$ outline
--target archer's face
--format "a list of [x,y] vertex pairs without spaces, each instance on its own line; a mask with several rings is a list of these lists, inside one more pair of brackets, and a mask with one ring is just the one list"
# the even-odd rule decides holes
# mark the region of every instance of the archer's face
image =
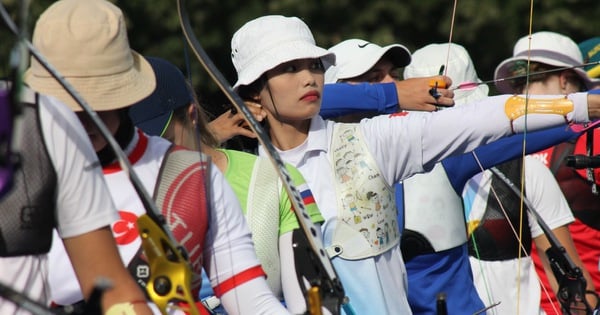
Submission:
[[309,120],[319,112],[321,104],[321,98],[324,81],[324,68],[319,58],[314,59],[300,59],[284,63],[267,72],[267,83],[259,95],[261,103],[268,113],[269,118],[283,122],[302,121]]
[[[108,144],[102,135],[97,127],[85,112],[76,112],[77,116],[81,122],[96,152],[100,151]],[[98,116],[104,123],[107,127],[110,132],[114,137],[120,125],[120,118],[118,110],[112,110],[110,111],[101,111],[97,112]]]
[[400,69],[394,65],[391,61],[384,57],[383,57],[370,69],[362,75],[349,79],[343,81],[350,83],[362,83],[366,82],[371,83],[389,83],[394,81],[399,80],[400,76],[399,71]]

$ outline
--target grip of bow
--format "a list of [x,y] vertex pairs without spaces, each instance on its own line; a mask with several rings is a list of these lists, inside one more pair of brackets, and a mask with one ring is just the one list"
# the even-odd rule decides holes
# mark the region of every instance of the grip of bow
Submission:
[[568,259],[568,255],[563,247],[551,246],[546,252],[551,268],[559,285],[556,296],[565,314],[579,314],[580,311],[585,311],[585,314],[593,314],[594,311],[586,299],[586,287],[587,283],[580,268],[576,266]]
[[169,238],[153,219],[147,215],[143,215],[138,218],[137,223],[142,241],[142,247],[149,263],[150,269],[150,276],[146,288],[147,294],[151,299],[159,308],[162,314],[167,315],[167,307],[176,307],[181,309],[188,314],[195,315],[201,315],[194,302],[195,300],[191,292],[192,271],[191,267],[181,249],[174,248]]

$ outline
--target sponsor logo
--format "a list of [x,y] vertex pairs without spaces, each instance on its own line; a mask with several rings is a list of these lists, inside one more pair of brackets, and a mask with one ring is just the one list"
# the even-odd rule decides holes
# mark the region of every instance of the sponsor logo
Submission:
[[405,111],[401,111],[403,112],[398,112],[390,114],[389,116],[390,118],[397,117],[403,117],[408,115],[409,113]]

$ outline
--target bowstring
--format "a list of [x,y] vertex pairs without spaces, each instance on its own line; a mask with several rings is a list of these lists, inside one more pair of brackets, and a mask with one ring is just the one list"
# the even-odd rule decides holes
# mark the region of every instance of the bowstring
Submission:
[[[471,234],[471,241],[472,241],[479,268],[483,281],[487,297],[488,303],[491,305],[495,303],[492,298],[490,289],[489,280],[485,272],[481,258],[480,260],[479,248],[476,241],[475,236],[472,232]],[[448,48],[446,53],[446,57],[445,64],[439,74],[446,76],[448,72],[450,55],[451,53],[451,48],[453,41],[454,28],[457,9],[458,0],[454,0],[453,5],[448,42]],[[484,169],[483,167],[479,162],[474,151],[472,153],[474,154],[480,167],[483,173]],[[496,197],[499,202],[500,204],[500,200]],[[464,220],[467,220],[466,216]]]
[[[523,218],[525,211],[524,207],[525,173],[525,161],[526,151],[527,135],[528,131],[527,127],[528,123],[528,108],[530,96],[529,92],[530,76],[531,50],[533,27],[533,20],[534,0],[530,0],[528,33],[528,48],[527,59],[525,92],[525,109],[524,124],[522,148],[522,157],[520,183],[520,198],[519,202],[520,206],[519,213],[519,226],[517,239],[519,243],[519,247],[522,248]],[[521,281],[522,251],[519,249],[517,261],[517,277],[518,281],[517,284],[517,315],[521,314],[520,313]]]
[[[519,221],[519,227],[518,231],[513,225],[511,221],[506,219],[516,239],[519,243],[519,248],[517,260],[517,315],[519,315],[520,309],[521,283],[521,259],[525,253],[525,258],[529,256],[525,250],[522,240],[524,207],[525,171],[525,163],[521,163],[520,178],[520,198]],[[525,107],[524,126],[521,159],[525,161],[526,152],[528,107],[529,103],[529,86],[530,80],[531,44],[533,29],[533,19],[534,1],[530,0],[528,31],[528,49],[526,75],[525,94]],[[489,289],[490,285],[485,273],[481,272],[488,300],[488,302],[493,303]],[[500,207],[504,216],[508,218],[507,213],[501,201],[493,187],[490,187],[490,190]],[[478,248],[475,237],[471,233],[471,239],[474,246],[476,256],[481,270],[484,270],[480,259]],[[472,153],[478,165],[482,171],[484,177],[487,176],[483,167],[478,158],[477,154],[473,151]],[[547,298],[551,299],[548,290],[538,278],[542,290]],[[455,13],[453,10],[452,19],[452,25],[450,34],[449,46],[451,43],[452,33],[454,21]],[[447,71],[450,53],[450,46],[447,54],[445,71]],[[553,309],[558,313],[554,304],[552,304]],[[456,0],[453,7],[456,11]]]
[[[218,167],[213,162],[211,157],[207,154],[203,154],[203,146],[210,145],[203,143],[200,123],[208,123],[208,119],[200,119],[203,109],[198,96],[194,90],[192,71],[189,50],[185,34],[181,34],[185,67],[189,88],[192,92],[194,118],[190,122],[193,129],[193,141],[195,146],[194,150],[198,151],[201,163],[202,177],[204,181],[205,199],[205,203],[207,211],[207,221],[211,223],[211,211],[208,211],[211,207],[212,198],[211,182],[212,178],[211,173],[211,168]],[[216,263],[215,251],[214,247],[211,247],[211,259],[214,263],[215,273],[217,277],[217,283],[221,283],[219,268],[219,264]],[[229,256],[229,262],[230,266],[234,266],[232,244],[229,233],[226,233],[228,239],[227,243]],[[231,290],[235,294],[236,310],[239,314],[241,310],[237,290]],[[212,288],[212,284],[209,275],[203,265],[204,271],[208,280],[208,285]],[[204,304],[199,295],[203,284],[201,281],[196,299]],[[225,220],[226,228],[230,232],[229,220]],[[234,286],[237,286],[236,277],[231,277],[234,281]],[[224,307],[221,301],[220,307]],[[225,177],[224,181],[229,182]]]
[[[471,241],[472,241],[479,268],[483,281],[489,305],[491,305],[495,303],[492,298],[490,287],[489,279],[484,271],[483,264],[479,252],[479,248],[476,241],[475,236],[472,232],[471,234]],[[446,53],[446,57],[445,64],[440,74],[446,76],[448,72],[449,62],[453,40],[454,29],[456,16],[458,0],[454,0],[453,5],[448,42],[448,48]],[[500,200],[494,192],[494,195],[497,200],[506,218],[508,218],[506,212],[502,206]],[[472,152],[476,159],[483,173],[484,169],[477,157],[475,151]],[[516,235],[519,240],[519,245],[522,246],[520,240],[520,236]],[[511,224],[511,229],[516,233],[513,226]],[[467,219],[465,216],[465,220]]]
[[446,56],[445,66],[444,69],[440,75],[443,74],[444,76],[447,75],[448,69],[449,59],[450,57],[451,47],[453,36],[454,27],[457,8],[457,4],[458,0],[454,0],[452,13],[451,16],[451,21],[449,35],[448,44],[448,48]]
[[[519,248],[517,260],[517,315],[519,315],[520,311],[521,281],[521,266],[523,255],[529,257],[522,243],[523,223],[523,216],[525,212],[524,204],[525,174],[525,163],[521,163],[520,178],[520,192],[519,227],[518,232],[509,219],[507,221],[515,237],[519,243]],[[527,130],[528,120],[528,108],[530,96],[529,91],[529,87],[531,74],[530,70],[531,56],[531,45],[533,30],[533,22],[534,0],[530,0],[528,31],[528,47],[525,90],[525,110],[522,149],[521,159],[524,161],[527,154],[526,149],[528,128]],[[506,211],[500,199],[492,187],[491,191],[503,212],[504,216],[508,218]],[[546,298],[550,300],[550,295],[548,290],[538,277],[538,281],[543,292]],[[481,170],[485,171],[479,160],[476,153],[472,152]],[[553,309],[558,315],[559,313],[554,304],[551,303]],[[483,275],[486,286],[486,290],[489,288],[485,279],[485,275]],[[474,237],[473,242],[477,249]]]

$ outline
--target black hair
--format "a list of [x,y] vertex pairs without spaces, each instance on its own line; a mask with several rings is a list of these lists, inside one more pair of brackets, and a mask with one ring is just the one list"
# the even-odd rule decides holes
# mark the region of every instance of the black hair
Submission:
[[266,86],[267,82],[266,73],[263,73],[258,79],[247,85],[243,85],[239,86],[237,92],[240,97],[244,100],[249,101],[254,101],[262,89]]

